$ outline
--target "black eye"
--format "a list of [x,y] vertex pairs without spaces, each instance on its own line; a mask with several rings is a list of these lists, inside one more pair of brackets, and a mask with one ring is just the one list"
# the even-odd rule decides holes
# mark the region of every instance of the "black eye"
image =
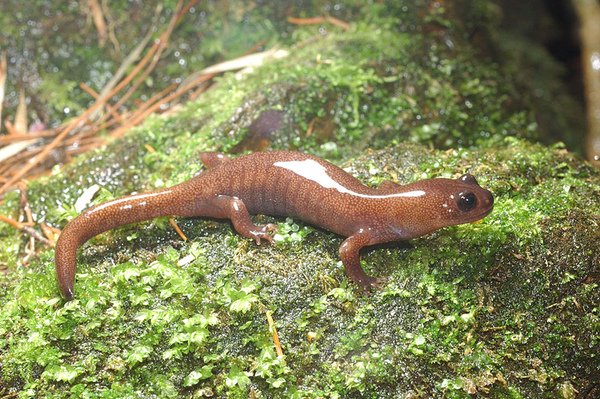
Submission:
[[469,174],[464,174],[458,179],[461,181],[468,184],[473,184],[478,185],[476,178],[473,175]]
[[461,192],[458,196],[457,204],[459,209],[464,212],[470,211],[470,210],[474,209],[477,204],[477,199],[474,193],[470,192]]

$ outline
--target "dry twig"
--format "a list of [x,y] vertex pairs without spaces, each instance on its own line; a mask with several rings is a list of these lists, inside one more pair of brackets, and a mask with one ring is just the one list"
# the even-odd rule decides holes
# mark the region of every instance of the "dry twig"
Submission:
[[[81,114],[59,129],[57,134],[51,142],[46,145],[43,149],[29,159],[27,163],[14,171],[10,177],[5,178],[0,190],[0,195],[4,194],[11,187],[25,176],[30,174],[35,167],[41,163],[56,149],[63,144],[66,138],[75,131],[83,129],[88,123],[90,117],[107,104],[108,100],[118,93],[129,84],[144,67],[149,63],[151,67],[145,69],[142,75],[145,77],[151,71],[158,60],[157,51],[164,51],[170,35],[175,25],[183,16],[182,10],[188,10],[192,5],[197,3],[198,0],[191,0],[184,8],[183,0],[179,0],[175,13],[168,26],[161,36],[161,39],[149,50],[144,58],[132,71],[132,72],[116,85],[113,89],[98,97],[93,105]],[[97,126],[92,128],[94,134],[100,130]],[[142,79],[138,79],[134,84],[135,87],[141,83]],[[116,108],[124,102],[120,101],[115,107]],[[133,124],[129,123],[126,125],[130,126]],[[131,93],[131,87],[128,93]]]
[[271,311],[266,311],[266,315],[269,327],[277,354],[279,356],[283,356],[283,353],[281,345],[275,324],[272,315]]
[[346,22],[333,17],[327,16],[320,16],[318,17],[306,18],[302,18],[288,17],[287,20],[290,23],[298,25],[310,25],[328,23],[346,30],[350,29],[350,24]]
[[19,222],[11,218],[7,217],[3,215],[0,215],[0,221],[7,223],[17,229],[31,236],[37,240],[50,247],[52,244],[47,238],[43,236],[32,227],[24,223]]
[[[190,76],[178,86],[173,84],[152,96],[136,108],[127,109],[126,104],[157,65],[159,59],[166,49],[171,35],[175,27],[185,15],[200,0],[179,0],[172,17],[167,26],[127,75],[124,74],[141,55],[152,36],[153,29],[149,28],[147,35],[126,58],[115,75],[118,79],[110,81],[99,93],[82,83],[80,87],[95,99],[94,103],[78,116],[59,127],[29,134],[16,131],[10,123],[6,123],[7,129],[14,134],[0,136],[0,144],[18,143],[19,148],[13,147],[3,162],[0,158],[0,197],[24,177],[30,177],[48,169],[56,162],[61,162],[73,155],[84,152],[104,144],[106,136],[100,137],[97,133],[106,131],[109,137],[120,137],[131,128],[139,124],[152,113],[165,111],[183,95],[195,96],[206,90],[213,77],[222,72],[259,65],[267,58],[284,56],[288,54],[281,50],[273,50],[251,54],[213,66]],[[22,141],[34,139],[43,145],[38,145],[32,141],[25,145]],[[116,102],[110,103],[113,97],[120,97]],[[97,118],[103,108],[108,111]]]
[[100,48],[105,46],[108,36],[107,28],[104,17],[103,13],[102,8],[98,2],[98,0],[88,0],[88,4],[94,24],[98,33],[98,39]]

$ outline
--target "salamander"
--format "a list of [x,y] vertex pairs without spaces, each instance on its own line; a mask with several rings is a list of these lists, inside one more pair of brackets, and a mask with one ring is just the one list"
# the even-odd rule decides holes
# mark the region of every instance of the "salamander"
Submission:
[[490,191],[480,187],[473,175],[465,174],[456,179],[438,178],[422,180],[404,186],[387,180],[376,187],[369,187],[340,168],[315,156],[293,151],[269,151],[254,153],[231,159],[222,154],[211,152],[201,154],[200,159],[207,169],[191,179],[177,185],[151,192],[132,195],[109,201],[87,209],[74,219],[62,230],[55,247],[55,266],[60,291],[67,300],[73,299],[77,249],[89,239],[109,229],[162,216],[197,217],[229,219],[237,232],[259,244],[263,241],[272,241],[273,224],[258,226],[249,218],[252,213],[296,218],[315,226],[346,237],[339,248],[339,254],[349,278],[367,291],[382,281],[367,274],[360,265],[360,249],[376,244],[408,240],[427,234],[443,227],[477,221],[492,212],[494,199]]

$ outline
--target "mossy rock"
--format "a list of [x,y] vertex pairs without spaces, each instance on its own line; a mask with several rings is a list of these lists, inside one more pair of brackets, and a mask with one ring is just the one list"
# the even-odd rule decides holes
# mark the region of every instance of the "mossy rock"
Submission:
[[[349,30],[291,48],[290,55],[243,76],[228,75],[212,90],[174,115],[152,118],[128,136],[29,186],[30,203],[37,219],[59,226],[75,214],[74,203],[94,183],[106,188],[94,201],[181,182],[200,170],[197,153],[204,150],[228,150],[265,139],[271,148],[294,148],[326,156],[371,186],[389,178],[402,183],[430,177],[456,177],[468,171],[495,194],[495,210],[482,223],[451,227],[404,245],[373,248],[364,254],[363,265],[371,274],[388,277],[385,286],[371,295],[364,295],[345,276],[337,254],[342,238],[296,221],[256,216],[257,221],[280,224],[275,246],[259,246],[235,233],[227,222],[180,218],[179,223],[190,239],[183,243],[163,219],[121,228],[93,239],[82,248],[79,258],[75,300],[65,303],[59,296],[54,275],[53,250],[45,250],[25,268],[16,265],[27,239],[6,226],[0,226],[1,260],[9,264],[10,274],[0,279],[0,394],[27,397],[221,397],[372,398],[479,397],[500,398],[552,397],[575,398],[578,392],[598,392],[600,323],[598,279],[600,238],[600,173],[557,144],[549,147],[529,141],[544,135],[535,125],[535,113],[501,64],[473,57],[482,53],[460,38],[487,9],[475,1],[466,6],[472,19],[461,25],[450,24],[451,11],[428,10],[430,31],[409,32],[398,18],[367,20]],[[277,128],[254,136],[252,125],[266,113],[280,116]],[[1,206],[1,214],[16,214],[19,196],[12,192]],[[268,316],[273,319],[285,356],[277,357]],[[440,45],[454,38],[452,50]],[[149,154],[143,145],[151,145],[158,151]]]

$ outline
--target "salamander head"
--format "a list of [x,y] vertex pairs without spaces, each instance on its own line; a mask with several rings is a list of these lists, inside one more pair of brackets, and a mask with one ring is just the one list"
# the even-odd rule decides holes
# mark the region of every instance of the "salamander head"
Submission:
[[411,235],[415,237],[428,233],[443,227],[479,221],[489,214],[493,208],[494,199],[491,192],[479,186],[474,176],[467,173],[456,179],[437,178],[419,181],[409,185],[411,190],[419,190],[424,194],[413,203],[410,227]]
[[442,206],[446,211],[447,220],[454,220],[459,224],[477,221],[482,219],[490,213],[493,209],[494,199],[491,192],[479,186],[474,176],[467,173],[456,179],[458,183],[452,191],[447,196],[446,201]]

